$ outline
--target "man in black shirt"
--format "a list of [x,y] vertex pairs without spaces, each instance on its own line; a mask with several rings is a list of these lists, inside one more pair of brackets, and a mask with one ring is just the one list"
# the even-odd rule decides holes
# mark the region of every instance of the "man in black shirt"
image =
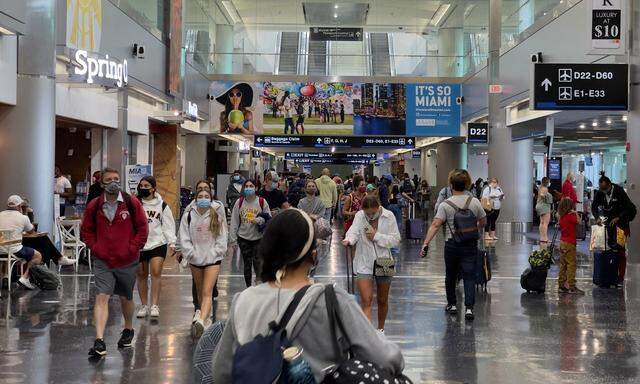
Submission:
[[97,171],[93,173],[93,183],[90,187],[88,193],[86,204],[88,205],[89,202],[95,198],[101,196],[103,192],[103,188],[100,181],[101,179],[101,171]]
[[286,197],[283,192],[278,189],[278,174],[274,171],[270,171],[266,173],[263,188],[259,191],[258,195],[266,200],[269,206],[272,211],[276,211],[280,209],[285,209],[289,208],[289,204]]

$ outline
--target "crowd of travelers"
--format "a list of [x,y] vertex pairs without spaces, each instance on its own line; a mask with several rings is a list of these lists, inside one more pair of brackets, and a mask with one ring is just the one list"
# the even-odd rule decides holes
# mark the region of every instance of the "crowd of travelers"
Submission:
[[[344,179],[324,168],[318,178],[302,173],[285,177],[272,170],[264,171],[263,180],[245,178],[240,170],[232,173],[223,203],[219,200],[211,180],[198,181],[176,224],[170,205],[162,199],[154,176],[143,177],[133,195],[124,192],[119,171],[109,167],[96,174],[80,229],[81,237],[92,253],[95,288],[94,320],[96,338],[88,354],[95,359],[107,355],[104,333],[109,315],[109,299],[113,295],[119,296],[124,325],[117,347],[130,348],[134,337],[133,318],[160,318],[161,287],[165,258],[175,256],[180,265],[191,272],[194,313],[191,323],[192,336],[199,339],[211,327],[223,259],[238,252],[242,261],[246,289],[234,297],[212,362],[215,382],[234,382],[252,348],[265,348],[261,338],[288,330],[285,348],[297,347],[315,383],[340,372],[345,361],[345,338],[361,359],[403,383],[403,359],[399,348],[384,337],[391,285],[400,244],[416,214],[426,221],[433,208],[433,218],[428,229],[423,229],[420,257],[426,257],[437,234],[444,230],[446,312],[455,316],[460,310],[468,322],[474,319],[479,245],[497,241],[496,226],[506,195],[496,178],[472,180],[466,169],[451,170],[447,184],[434,197],[429,182],[408,174],[364,177],[356,173]],[[555,190],[546,176],[534,189],[534,207],[539,220],[539,247],[554,247],[548,229],[557,221],[560,235],[558,292],[584,294],[576,285],[577,233],[582,222],[593,220],[593,225],[603,225],[607,246],[617,253],[618,284],[624,280],[626,262],[624,245],[636,210],[623,188],[602,174],[596,191],[577,194],[574,184],[577,176],[570,172],[560,190]],[[340,221],[344,233],[341,243],[351,251],[358,302],[344,289],[314,282],[315,268],[329,256],[336,222]],[[0,230],[18,239],[34,230],[27,201],[16,195],[9,197],[6,210],[0,213]],[[10,252],[27,263],[19,283],[30,289],[36,288],[29,280],[29,270],[43,261],[39,251],[15,243]],[[464,311],[458,305],[456,291],[459,279],[464,285]],[[136,283],[141,305],[136,310],[133,298]],[[62,193],[67,193],[64,181],[56,181]],[[374,295],[378,320],[373,326]],[[68,258],[57,261],[65,266]]]

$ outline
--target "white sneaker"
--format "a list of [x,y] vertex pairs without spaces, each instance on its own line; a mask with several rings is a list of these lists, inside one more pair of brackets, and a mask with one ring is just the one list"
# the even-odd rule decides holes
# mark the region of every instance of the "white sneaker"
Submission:
[[65,256],[63,256],[58,260],[58,264],[61,266],[65,266],[74,265],[76,261]]
[[192,336],[195,338],[199,338],[201,337],[203,333],[205,328],[204,323],[200,318],[193,323],[192,324]]
[[200,310],[196,310],[193,317],[192,322],[192,324],[199,320],[200,318],[201,312]]
[[136,315],[137,318],[144,318],[148,316],[149,314],[149,309],[147,305],[142,305],[139,309]]
[[150,317],[154,318],[158,318],[160,315],[160,313],[158,305],[152,305],[150,311]]
[[30,282],[29,278],[27,278],[23,276],[24,277],[20,277],[18,282],[27,289],[32,290],[34,290],[38,288],[33,284]]

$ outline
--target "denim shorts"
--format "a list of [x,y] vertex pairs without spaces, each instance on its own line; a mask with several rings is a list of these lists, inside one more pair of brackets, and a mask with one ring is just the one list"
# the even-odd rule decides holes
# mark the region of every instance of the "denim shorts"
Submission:
[[384,284],[391,283],[393,277],[389,276],[375,276],[372,274],[367,274],[357,273],[356,279],[360,279],[375,280],[376,284]]

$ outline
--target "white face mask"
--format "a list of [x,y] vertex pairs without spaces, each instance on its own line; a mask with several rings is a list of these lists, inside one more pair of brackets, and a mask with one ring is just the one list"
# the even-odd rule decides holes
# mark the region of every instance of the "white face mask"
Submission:
[[380,216],[380,210],[378,210],[374,215],[370,215],[365,213],[365,215],[368,221],[373,221],[377,220]]

